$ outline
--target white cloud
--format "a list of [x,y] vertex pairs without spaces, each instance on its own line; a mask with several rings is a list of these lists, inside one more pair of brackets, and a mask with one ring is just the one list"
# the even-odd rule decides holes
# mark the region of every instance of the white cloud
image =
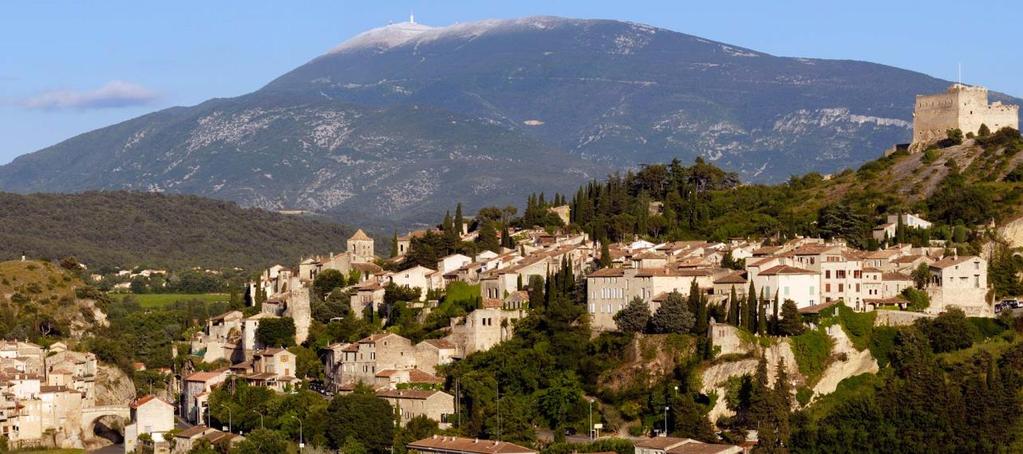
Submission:
[[147,104],[158,98],[156,93],[138,84],[118,80],[114,80],[97,89],[88,91],[62,90],[47,91],[21,101],[22,106],[31,109],[55,110],[60,109],[77,109],[81,110],[90,109],[129,107]]

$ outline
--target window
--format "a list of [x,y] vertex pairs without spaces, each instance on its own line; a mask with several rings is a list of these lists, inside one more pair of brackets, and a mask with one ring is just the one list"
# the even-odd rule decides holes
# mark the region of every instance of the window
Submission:
[[829,283],[825,284],[825,292],[831,292],[831,285],[832,284]]
[[844,285],[843,283],[839,283],[838,286],[838,292],[843,292],[844,290]]
[[830,279],[831,275],[830,270],[825,270],[825,277],[826,279]]

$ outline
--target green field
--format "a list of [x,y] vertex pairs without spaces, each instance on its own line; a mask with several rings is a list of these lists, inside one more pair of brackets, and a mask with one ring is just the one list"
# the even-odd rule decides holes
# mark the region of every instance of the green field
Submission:
[[147,308],[156,308],[166,306],[178,301],[186,301],[199,300],[206,303],[221,302],[227,302],[229,298],[227,294],[220,293],[206,294],[184,294],[168,293],[166,294],[122,294],[114,296],[120,300],[130,297],[139,302],[140,306]]

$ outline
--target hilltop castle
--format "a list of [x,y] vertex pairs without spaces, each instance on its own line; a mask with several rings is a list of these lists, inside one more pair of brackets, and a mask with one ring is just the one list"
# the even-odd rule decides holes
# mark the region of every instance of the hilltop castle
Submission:
[[986,125],[993,133],[1004,127],[1019,128],[1019,106],[1003,104],[1000,102],[988,103],[988,90],[984,87],[967,85],[956,83],[949,87],[945,93],[916,96],[913,126],[913,144],[923,144],[946,138],[948,129],[958,128],[964,133],[977,133],[982,124]]

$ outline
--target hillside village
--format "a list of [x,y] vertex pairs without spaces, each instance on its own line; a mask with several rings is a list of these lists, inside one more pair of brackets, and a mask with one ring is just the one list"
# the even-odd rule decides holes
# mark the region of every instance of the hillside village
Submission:
[[[789,411],[810,409],[855,377],[878,373],[891,359],[865,339],[873,330],[937,326],[966,318],[980,327],[1000,323],[1016,308],[989,277],[1001,242],[980,240],[1000,233],[994,226],[953,224],[910,210],[892,209],[847,229],[847,213],[827,214],[839,219],[832,230],[822,214],[817,235],[783,234],[684,239],[662,234],[687,216],[674,208],[698,203],[702,184],[738,187],[734,179],[697,161],[692,201],[677,202],[678,188],[607,202],[615,182],[583,188],[571,201],[559,194],[550,202],[534,195],[520,219],[497,208],[463,217],[461,205],[438,226],[392,237],[388,256],[378,253],[378,242],[360,229],[345,240],[343,252],[326,251],[259,270],[225,311],[191,319],[183,341],[170,343],[165,354],[173,366],[150,369],[162,386],[131,390],[130,399],[97,398],[96,377],[104,367],[85,342],[38,344],[16,338],[0,343],[0,430],[9,447],[84,447],[100,425],[121,433],[125,452],[183,453],[242,447],[266,432],[236,430],[235,418],[263,422],[268,407],[251,408],[240,396],[258,392],[262,399],[332,399],[325,413],[339,405],[387,405],[383,413],[406,438],[398,447],[421,453],[535,453],[525,442],[564,443],[567,427],[585,420],[583,434],[570,434],[594,449],[623,438],[630,442],[606,449],[644,454],[736,453],[786,446]],[[1018,140],[1018,107],[987,103],[986,89],[954,84],[947,93],[917,98],[914,143],[895,147],[893,153],[934,153],[946,141],[978,140],[999,133]],[[748,399],[775,388],[786,422],[772,421],[750,430],[751,410],[736,401],[743,385]],[[164,287],[169,270],[150,268],[112,272],[114,293]],[[519,353],[522,362],[549,354],[550,366],[529,384],[502,391],[499,378],[513,382],[505,357]],[[501,392],[536,397],[549,412],[547,430],[519,419],[527,410],[501,408]],[[336,440],[321,427],[317,446],[351,447],[372,437],[365,431]],[[555,378],[572,398],[523,391]],[[111,280],[76,262],[67,267],[97,283]],[[306,442],[304,426],[314,422],[295,411],[300,449]],[[655,413],[636,409],[636,389],[643,389]],[[619,209],[628,203],[639,208],[606,220],[594,213]],[[89,306],[104,323],[111,302]],[[376,453],[398,442],[386,439],[377,446],[358,446]],[[600,350],[616,361],[589,365]],[[493,369],[491,382],[477,374],[484,367]],[[89,338],[86,327],[78,326],[74,338]],[[217,275],[217,270],[193,269],[195,275]],[[147,363],[134,362],[135,373],[147,372]],[[699,224],[701,213],[694,208],[690,223]],[[672,379],[680,371],[699,379]],[[588,366],[594,376],[578,378]]]

